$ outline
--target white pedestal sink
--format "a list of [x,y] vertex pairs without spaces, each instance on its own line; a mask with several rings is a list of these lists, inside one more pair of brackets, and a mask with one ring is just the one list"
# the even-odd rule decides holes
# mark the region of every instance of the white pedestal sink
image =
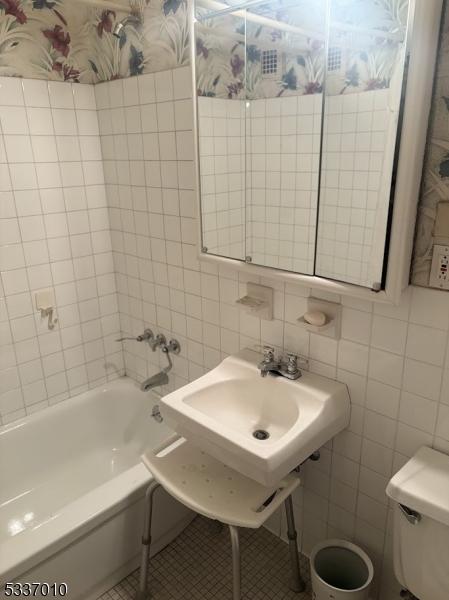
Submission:
[[228,357],[217,367],[202,377],[163,398],[161,402],[161,412],[171,426],[181,435],[211,455],[243,474],[266,486],[275,484],[335,435],[349,425],[350,403],[348,391],[345,385],[332,380],[305,372],[298,380],[292,381],[280,376],[261,376],[257,366],[261,359],[261,355],[251,350],[245,350],[235,356]]

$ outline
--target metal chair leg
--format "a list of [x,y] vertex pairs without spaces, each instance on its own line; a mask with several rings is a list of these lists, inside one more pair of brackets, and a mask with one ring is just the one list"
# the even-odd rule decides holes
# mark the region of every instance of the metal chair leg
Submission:
[[238,527],[233,526],[229,525],[232,549],[233,577],[233,600],[241,600],[241,559],[239,537],[239,532]]
[[153,501],[153,497],[156,490],[160,485],[155,481],[153,481],[146,490],[145,501],[144,526],[143,527],[142,542],[141,561],[139,577],[139,587],[136,596],[136,600],[147,600],[149,596],[148,583],[148,570],[150,558],[151,532]]
[[285,508],[286,512],[289,546],[292,575],[292,583],[291,587],[292,591],[299,593],[305,591],[305,584],[300,575],[299,554],[297,544],[297,534],[295,525],[292,499],[291,495],[285,500]]

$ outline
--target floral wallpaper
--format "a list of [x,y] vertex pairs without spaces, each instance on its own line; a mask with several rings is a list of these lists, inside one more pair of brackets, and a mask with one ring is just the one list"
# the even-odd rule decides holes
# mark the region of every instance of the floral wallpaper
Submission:
[[409,0],[331,0],[331,17],[329,50],[330,56],[336,52],[341,67],[332,69],[330,59],[326,82],[327,94],[334,95],[388,88],[403,51],[405,41],[409,8]]
[[[134,5],[144,13],[143,25],[126,24],[124,36],[119,40],[112,33],[115,23],[125,17],[127,13],[94,8],[79,0],[0,0],[0,76],[13,76],[87,83],[93,83],[167,69],[187,64],[189,60],[189,43],[187,13],[187,0],[135,0]],[[128,0],[117,0],[122,4],[129,4]]]
[[[287,30],[274,28],[248,18],[226,15],[207,19],[208,9],[197,7],[196,14],[198,21],[195,29],[196,49],[197,85],[199,95],[225,98],[264,98],[321,93],[326,76],[326,92],[330,95],[357,93],[389,87],[404,44],[408,15],[409,0],[330,0],[331,16],[328,67],[326,75],[325,41],[328,0],[271,0],[250,12],[288,26]],[[264,74],[264,55],[271,50],[276,51],[278,56],[278,68],[275,74]]]
[[449,206],[449,30],[449,9],[446,1],[435,84],[431,116],[427,140],[427,150],[424,168],[415,239],[414,256],[412,268],[412,283],[428,287],[434,244],[449,245],[449,224],[445,216],[445,208]]
[[[93,8],[81,0],[0,0],[0,75],[91,83],[153,72],[188,64],[189,54],[188,0],[131,0],[134,6],[144,14],[143,26],[128,24],[121,40],[111,34],[115,23],[125,17],[127,13]],[[196,26],[196,46],[199,94],[227,98],[264,98],[284,95],[321,93],[323,87],[325,72],[325,25],[328,0],[272,0],[254,9],[260,17],[284,23],[291,28],[285,31],[231,15],[199,21]],[[340,67],[328,73],[327,90],[331,93],[347,93],[388,87],[407,20],[408,0],[330,0],[332,12],[331,46],[339,52]],[[271,50],[278,51],[279,63],[276,73],[263,73],[264,55]],[[379,35],[354,33],[354,29],[366,29],[366,24]],[[197,7],[197,17],[208,13],[207,9]],[[114,0],[124,5],[129,5],[129,0]],[[344,26],[350,27],[351,31],[345,31]]]
[[[320,93],[323,87],[325,64],[325,42],[326,0],[296,0],[293,4],[288,0],[274,0],[251,11],[257,15],[298,28],[298,33],[286,31],[236,16],[230,15],[209,19],[203,17],[210,11],[201,8],[196,11],[198,20],[195,27],[197,83],[198,94],[211,97],[256,99],[292,95]],[[271,51],[277,52],[278,67],[275,73],[264,73],[264,56]]]

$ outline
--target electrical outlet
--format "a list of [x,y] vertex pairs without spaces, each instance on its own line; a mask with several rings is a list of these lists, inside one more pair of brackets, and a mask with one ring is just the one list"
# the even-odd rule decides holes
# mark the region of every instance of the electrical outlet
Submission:
[[432,287],[443,289],[449,289],[449,246],[435,245],[433,247],[433,255],[429,285]]

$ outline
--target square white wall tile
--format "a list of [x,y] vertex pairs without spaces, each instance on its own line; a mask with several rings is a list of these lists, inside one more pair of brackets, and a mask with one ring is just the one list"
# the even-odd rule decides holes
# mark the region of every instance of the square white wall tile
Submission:
[[[2,334],[2,342],[15,349],[13,353],[2,350],[0,378],[3,382],[0,394],[0,425],[53,403],[62,392],[67,397],[76,392],[81,379],[66,376],[73,367],[73,356],[59,354],[62,348],[78,347],[78,366],[88,372],[90,364],[95,362],[96,379],[118,376],[122,373],[120,349],[105,341],[116,337],[120,329],[116,296],[115,278],[101,292],[96,284],[96,277],[108,262],[112,263],[109,217],[106,211],[95,206],[105,206],[105,190],[102,174],[102,160],[94,88],[88,85],[9,78],[0,78],[0,118],[2,130],[0,146],[3,163],[0,178],[4,187],[9,180],[12,190],[2,204],[0,215],[0,289],[2,313],[8,328]],[[56,311],[59,321],[54,331],[49,332],[45,320],[41,319],[35,308],[34,291],[48,288],[56,291]],[[109,320],[102,322],[100,314],[86,308],[81,295],[76,288],[88,280],[91,300],[102,306]],[[98,345],[95,359],[84,352],[84,345],[95,341]],[[119,357],[115,374],[105,366],[112,354]],[[77,242],[80,235],[84,236],[80,259],[77,254]],[[69,292],[66,286],[73,286],[73,293]],[[87,197],[93,206],[87,208]]]

